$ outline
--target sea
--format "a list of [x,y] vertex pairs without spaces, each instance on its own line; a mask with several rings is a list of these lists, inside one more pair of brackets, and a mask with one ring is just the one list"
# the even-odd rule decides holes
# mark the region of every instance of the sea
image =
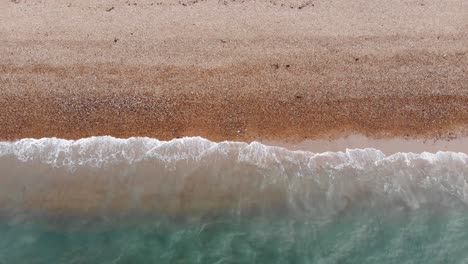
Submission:
[[56,138],[26,139],[0,142],[0,264],[53,263],[217,263],[321,263],[373,263],[468,263],[468,154],[461,152],[399,152],[388,155],[378,149],[369,148],[330,152],[291,151],[286,148],[265,145],[258,142],[213,142],[200,137],[189,137],[164,141],[143,137],[123,139],[104,136],[70,140]]

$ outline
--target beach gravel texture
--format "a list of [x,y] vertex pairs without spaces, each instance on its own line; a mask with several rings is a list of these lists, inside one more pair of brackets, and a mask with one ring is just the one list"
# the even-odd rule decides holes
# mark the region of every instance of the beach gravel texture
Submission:
[[7,140],[31,137],[79,138],[100,135],[110,135],[118,137],[144,136],[166,139],[185,136],[201,136],[214,140],[292,139],[297,140],[339,136],[359,133],[373,137],[408,137],[451,138],[467,135],[468,121],[468,0],[370,1],[359,0],[273,1],[122,1],[6,0],[0,3],[0,139]]

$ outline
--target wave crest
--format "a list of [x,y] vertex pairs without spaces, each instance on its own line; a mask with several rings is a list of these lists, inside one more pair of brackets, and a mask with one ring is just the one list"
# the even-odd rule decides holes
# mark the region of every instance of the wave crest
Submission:
[[224,209],[239,213],[254,210],[267,210],[279,208],[300,213],[320,214],[341,212],[350,208],[378,208],[417,209],[423,206],[455,206],[468,204],[468,154],[452,152],[422,153],[398,153],[388,156],[376,149],[349,149],[344,152],[315,153],[303,151],[292,151],[259,143],[223,142],[217,143],[198,137],[176,139],[168,141],[146,138],[119,139],[105,136],[71,140],[53,138],[35,139],[25,139],[15,142],[0,142],[0,166],[3,170],[0,203],[23,207],[38,207],[52,209],[76,209],[129,208],[145,210],[184,211],[203,211],[215,209]]

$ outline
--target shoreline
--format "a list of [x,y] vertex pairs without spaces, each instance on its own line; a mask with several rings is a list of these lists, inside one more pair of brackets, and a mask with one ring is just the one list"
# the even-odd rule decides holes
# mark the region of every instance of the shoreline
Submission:
[[[459,183],[464,180],[464,170],[468,161],[468,153],[450,153],[420,154],[400,153],[393,155],[389,151],[399,145],[408,147],[418,142],[399,141],[379,142],[388,148],[385,154],[373,149],[322,153],[292,151],[280,148],[266,148],[257,144],[215,144],[202,140],[192,139],[168,144],[144,139],[135,139],[129,142],[117,141],[107,138],[103,141],[95,138],[81,142],[80,147],[71,142],[42,141],[38,142],[24,142],[18,145],[0,144],[1,150],[11,154],[1,156],[0,163],[4,173],[0,180],[0,216],[3,211],[61,214],[73,213],[94,214],[119,212],[157,212],[172,215],[195,214],[238,209],[241,203],[246,213],[261,209],[288,208],[288,202],[292,196],[316,197],[321,202],[327,201],[328,194],[335,194],[338,203],[363,202],[374,195],[383,196],[402,193],[385,190],[386,186],[397,186],[412,194],[418,187],[420,194],[426,193],[431,186],[437,191],[447,192],[447,183],[456,188],[463,188]],[[363,142],[363,136],[347,138],[346,144]],[[468,138],[454,144],[468,144]],[[306,142],[309,148],[313,148],[313,142]],[[314,146],[325,147],[320,141]],[[463,192],[457,192],[463,200]],[[410,199],[408,206],[415,201]]]
[[441,151],[457,152],[462,153],[468,153],[468,137],[459,137],[451,139],[425,139],[403,138],[396,137],[388,138],[370,138],[363,135],[356,134],[348,136],[331,139],[318,139],[306,140],[299,142],[286,142],[266,140],[258,141],[269,146],[274,146],[283,147],[293,151],[298,150],[312,152],[316,153],[346,151],[346,149],[358,149],[373,148],[381,151],[386,155],[392,155],[398,153],[420,153],[424,152],[435,153]]
[[[82,144],[86,145],[93,141],[97,147],[102,147],[101,143],[109,141],[111,144],[116,143],[142,141],[155,142],[175,144],[184,144],[185,141],[200,140],[208,142],[211,144],[243,144],[250,145],[253,143],[259,143],[266,147],[277,147],[285,150],[291,152],[299,151],[313,154],[345,152],[348,150],[353,150],[374,149],[383,152],[384,156],[389,156],[400,153],[412,153],[416,154],[427,153],[447,152],[462,153],[468,154],[468,137],[458,137],[450,139],[422,139],[395,137],[389,138],[379,138],[367,137],[361,134],[351,135],[333,138],[327,138],[307,139],[302,141],[257,139],[249,141],[233,141],[229,140],[213,141],[199,136],[189,137],[175,138],[167,140],[161,140],[156,138],[146,137],[137,137],[121,138],[109,136],[96,136],[74,139],[67,139],[54,137],[32,138],[25,138],[8,141],[0,141],[0,143],[7,144],[15,144],[24,140],[28,141],[26,147],[30,144],[36,144],[39,142],[46,144],[52,140],[57,140],[61,142],[60,144],[74,144],[78,145]],[[138,147],[135,151],[141,151]],[[194,147],[197,147],[195,143]]]

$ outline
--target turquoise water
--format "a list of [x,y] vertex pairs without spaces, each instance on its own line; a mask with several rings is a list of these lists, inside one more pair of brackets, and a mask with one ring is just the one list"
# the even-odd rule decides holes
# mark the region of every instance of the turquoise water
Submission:
[[165,142],[147,138],[116,139],[109,137],[95,137],[74,141],[51,138],[38,140],[27,139],[16,142],[0,142],[0,264],[21,263],[204,263],[409,263],[468,263],[468,155],[464,153],[445,152],[431,153],[399,153],[387,155],[377,149],[356,149],[343,152],[312,153],[265,146],[259,143],[222,142],[216,143],[200,138],[185,138]]
[[0,224],[0,263],[468,263],[468,213],[464,210],[437,212],[426,209],[416,211],[395,213],[391,215],[370,215],[363,212],[326,219],[309,220],[285,216],[263,216],[240,218],[224,216],[211,219],[162,219],[158,217],[149,217],[145,219],[95,220],[88,222],[67,220],[64,227],[59,223],[36,223],[29,220],[12,222],[4,221]]

